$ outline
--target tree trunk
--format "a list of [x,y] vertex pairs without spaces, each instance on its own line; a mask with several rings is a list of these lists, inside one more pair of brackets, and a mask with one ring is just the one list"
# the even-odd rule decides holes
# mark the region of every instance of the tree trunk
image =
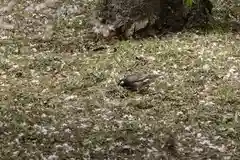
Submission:
[[103,0],[98,3],[96,8],[94,12],[94,17],[91,22],[93,24],[93,28],[95,32],[107,37],[115,36],[128,38],[135,35],[145,35],[151,32],[152,33],[157,34],[163,32],[173,32],[180,31],[184,28],[202,27],[206,25],[210,18],[213,5],[209,0],[195,0],[192,7],[190,8],[185,5],[182,0]]

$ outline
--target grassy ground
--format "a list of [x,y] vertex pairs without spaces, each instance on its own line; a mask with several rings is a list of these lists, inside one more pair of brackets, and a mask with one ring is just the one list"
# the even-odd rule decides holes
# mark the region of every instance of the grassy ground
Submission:
[[[185,32],[174,35],[169,35],[160,39],[152,38],[141,40],[117,41],[111,45],[107,45],[105,50],[94,52],[92,48],[103,45],[98,42],[88,41],[85,26],[87,15],[85,11],[89,9],[89,5],[83,5],[81,1],[66,1],[58,4],[53,8],[49,8],[33,13],[30,8],[26,9],[30,4],[36,5],[38,1],[32,2],[25,1],[15,5],[11,12],[4,17],[4,22],[9,23],[8,29],[1,29],[0,53],[0,159],[45,159],[49,160],[62,159],[154,159],[185,159],[239,159],[240,149],[240,35],[227,32],[212,32],[205,34],[198,32]],[[118,86],[116,82],[128,72],[157,72],[162,76],[144,93],[132,93]],[[142,60],[137,57],[143,56]]]

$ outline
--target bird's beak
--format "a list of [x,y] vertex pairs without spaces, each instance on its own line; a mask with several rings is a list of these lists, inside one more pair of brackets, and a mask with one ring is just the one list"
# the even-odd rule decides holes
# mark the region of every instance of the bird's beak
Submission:
[[122,81],[121,79],[118,83],[118,85],[122,86],[124,83],[123,79]]

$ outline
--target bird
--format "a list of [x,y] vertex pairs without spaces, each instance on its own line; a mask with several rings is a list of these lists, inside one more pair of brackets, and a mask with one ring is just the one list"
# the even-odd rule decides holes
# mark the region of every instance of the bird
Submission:
[[133,91],[138,91],[147,86],[155,80],[159,75],[157,74],[148,74],[138,73],[135,73],[127,75],[125,77],[119,80],[118,85],[126,89]]

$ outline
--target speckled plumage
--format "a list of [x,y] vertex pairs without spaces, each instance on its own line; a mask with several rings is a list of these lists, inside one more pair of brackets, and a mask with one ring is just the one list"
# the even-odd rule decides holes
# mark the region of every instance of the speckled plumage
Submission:
[[129,90],[134,91],[140,90],[141,88],[145,87],[151,83],[160,75],[152,74],[146,74],[136,73],[128,75],[121,79],[120,80],[117,84]]

